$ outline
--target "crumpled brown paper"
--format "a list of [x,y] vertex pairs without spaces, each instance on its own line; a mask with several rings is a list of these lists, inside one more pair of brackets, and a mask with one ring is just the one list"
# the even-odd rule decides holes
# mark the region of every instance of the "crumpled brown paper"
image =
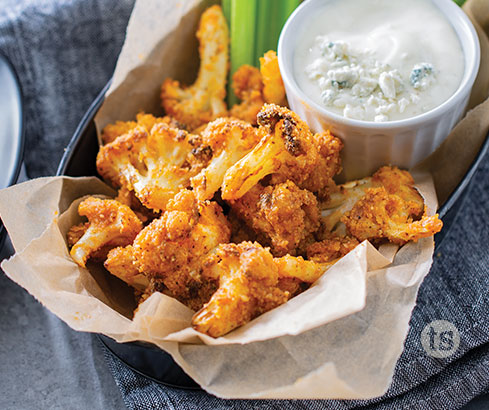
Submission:
[[[5,272],[74,329],[105,334],[120,342],[139,340],[151,342],[170,353],[180,366],[206,390],[221,397],[238,398],[370,398],[383,394],[389,386],[396,362],[401,353],[418,289],[431,264],[434,245],[432,237],[404,245],[397,253],[394,246],[386,246],[377,251],[366,241],[327,271],[312,288],[280,307],[256,319],[249,324],[221,338],[213,339],[192,330],[189,325],[193,312],[175,300],[161,294],[154,294],[140,306],[132,318],[134,303],[131,290],[123,283],[95,265],[89,266],[90,271],[80,268],[70,259],[64,236],[70,226],[80,220],[76,212],[77,203],[87,194],[113,195],[113,191],[95,178],[42,178],[0,191],[0,214],[14,244],[16,255],[1,264]],[[140,109],[155,112],[160,81],[167,76],[188,80],[196,66],[194,34],[199,14],[210,2],[139,0],[129,23],[127,38],[106,100],[97,117],[98,127],[115,120],[132,118]],[[483,141],[485,130],[483,105],[468,115],[459,128],[471,142]],[[431,213],[437,208],[435,191],[430,176],[424,171],[415,172],[416,183]],[[449,192],[458,181],[450,181],[450,175],[460,175],[469,158],[453,164],[445,179],[435,177],[437,192]],[[434,155],[432,163],[445,160]],[[445,152],[454,152],[448,143]],[[190,67],[187,73],[181,67]]]

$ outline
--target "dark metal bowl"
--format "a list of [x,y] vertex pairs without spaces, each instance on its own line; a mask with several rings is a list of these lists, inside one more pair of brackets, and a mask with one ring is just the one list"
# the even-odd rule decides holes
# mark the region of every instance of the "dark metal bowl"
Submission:
[[[118,343],[100,334],[100,338],[107,348],[127,365],[137,372],[155,381],[169,386],[190,389],[198,389],[199,387],[190,377],[185,374],[169,355],[157,347],[150,344],[137,342],[129,343]],[[98,175],[96,170],[95,159],[99,148],[94,121],[95,115],[102,103],[106,92],[110,84],[108,83],[94,101],[82,119],[73,136],[58,167],[57,175],[80,176],[87,176]],[[435,235],[436,248],[440,245],[451,225],[461,205],[465,191],[480,162],[489,149],[489,135],[485,141],[477,157],[473,162],[468,172],[448,199],[440,208],[438,212],[443,221],[444,226],[441,232]]]

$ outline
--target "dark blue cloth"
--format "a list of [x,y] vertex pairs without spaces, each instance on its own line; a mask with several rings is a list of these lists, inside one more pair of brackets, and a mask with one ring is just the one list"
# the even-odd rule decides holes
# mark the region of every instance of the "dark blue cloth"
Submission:
[[[404,351],[397,365],[393,382],[385,397],[368,401],[268,401],[220,400],[201,391],[185,391],[161,386],[135,373],[108,352],[105,357],[129,409],[305,409],[349,409],[354,408],[389,409],[458,409],[474,397],[489,390],[489,251],[489,157],[485,159],[474,177],[460,212],[436,255],[432,269],[421,287],[411,321]],[[26,113],[26,150],[25,163],[30,177],[54,174],[66,144],[89,104],[110,77],[123,41],[127,21],[133,4],[133,0],[0,0],[0,50],[9,57],[19,74],[24,92]],[[420,344],[420,334],[427,323],[440,319],[449,320],[459,329],[461,340],[460,347],[454,355],[445,359],[438,359],[427,356]]]

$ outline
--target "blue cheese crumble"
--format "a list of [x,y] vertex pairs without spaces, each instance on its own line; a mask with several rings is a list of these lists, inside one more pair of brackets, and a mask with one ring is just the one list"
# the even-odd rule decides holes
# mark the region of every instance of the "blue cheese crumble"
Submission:
[[325,36],[317,36],[314,46],[319,48],[319,57],[306,67],[306,74],[309,79],[317,84],[321,91],[321,100],[325,107],[331,107],[341,110],[344,117],[362,120],[372,120],[378,122],[389,121],[392,113],[403,113],[408,106],[418,104],[420,99],[420,92],[426,90],[436,82],[436,71],[432,64],[425,62],[421,62],[414,65],[408,78],[403,78],[399,71],[388,64],[379,61],[374,58],[371,52],[354,50],[347,42],[339,41],[331,41]]

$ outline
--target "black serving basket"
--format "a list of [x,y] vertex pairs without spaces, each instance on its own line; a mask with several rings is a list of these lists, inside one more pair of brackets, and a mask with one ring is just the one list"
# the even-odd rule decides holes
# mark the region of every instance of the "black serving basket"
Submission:
[[[198,385],[177,365],[170,355],[153,345],[141,342],[119,343],[103,335],[98,336],[108,349],[133,370],[157,382],[168,386],[187,389],[199,389]],[[94,118],[104,99],[104,95],[110,86],[109,82],[94,101],[82,119],[66,149],[56,175],[79,176],[97,176],[95,161],[99,146],[94,122]],[[489,149],[489,134],[480,150],[463,179],[452,193],[448,200],[439,208],[438,213],[444,224],[442,231],[435,235],[435,246],[439,247],[448,231],[461,205],[469,183],[483,158]]]

